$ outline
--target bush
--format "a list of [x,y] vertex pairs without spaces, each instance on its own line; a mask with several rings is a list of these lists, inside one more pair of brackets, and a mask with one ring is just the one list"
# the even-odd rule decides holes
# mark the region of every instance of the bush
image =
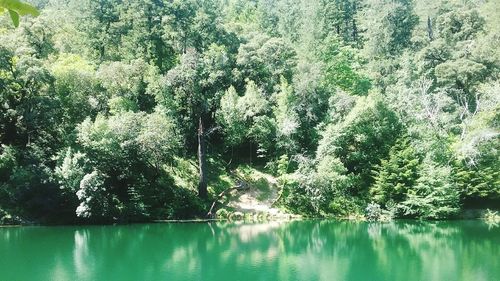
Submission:
[[382,210],[379,204],[373,202],[368,204],[365,210],[365,216],[368,221],[377,221],[381,218],[382,214]]
[[341,196],[337,196],[332,199],[332,200],[329,205],[329,213],[335,216],[340,217],[347,217],[358,214],[362,213],[361,211],[360,202],[358,202],[352,197]]
[[230,220],[242,220],[246,217],[245,216],[242,212],[237,212],[239,211],[232,213],[229,217]]
[[497,211],[493,211],[489,209],[487,209],[487,210],[483,216],[483,220],[485,220],[488,224],[492,224],[497,225],[499,222],[500,224],[500,215]]
[[16,216],[13,216],[10,214],[1,209],[0,210],[0,225],[14,225],[21,224],[22,222],[20,218]]
[[230,212],[223,208],[222,208],[216,211],[216,218],[219,219],[228,219],[230,214]]
[[284,185],[283,190],[283,205],[289,210],[293,213],[309,216],[316,214],[315,209],[309,196],[305,188],[299,184],[300,183],[296,181],[292,181],[288,180]]

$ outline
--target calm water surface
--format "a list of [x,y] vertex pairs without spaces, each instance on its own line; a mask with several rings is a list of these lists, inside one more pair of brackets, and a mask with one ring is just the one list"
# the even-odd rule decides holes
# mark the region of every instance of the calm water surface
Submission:
[[296,221],[286,223],[240,224],[218,222],[204,223],[154,224],[122,226],[42,227],[0,228],[0,280],[208,280],[299,280],[303,281],[322,280],[446,280],[500,280],[500,227],[490,227],[481,221],[363,223],[327,221]]

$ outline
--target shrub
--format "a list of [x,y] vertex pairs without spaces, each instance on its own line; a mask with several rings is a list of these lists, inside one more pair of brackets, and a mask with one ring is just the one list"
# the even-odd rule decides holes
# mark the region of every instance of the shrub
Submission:
[[216,218],[219,219],[225,219],[229,218],[230,212],[223,208],[222,208],[216,211]]
[[373,202],[368,204],[365,210],[365,216],[368,221],[378,221],[380,218],[382,214],[382,210],[379,204]]

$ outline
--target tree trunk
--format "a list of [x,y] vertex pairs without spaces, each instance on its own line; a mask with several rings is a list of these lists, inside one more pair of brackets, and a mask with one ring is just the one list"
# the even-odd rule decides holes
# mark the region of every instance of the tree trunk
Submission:
[[199,118],[198,139],[198,150],[199,172],[199,180],[198,193],[200,198],[207,199],[207,191],[206,168],[206,148],[204,130],[203,126],[202,117]]
[[430,17],[428,17],[427,22],[427,29],[429,40],[432,41],[433,39],[433,31],[432,22]]
[[358,32],[356,22],[354,18],[352,20],[352,34],[353,40],[356,45],[357,47],[358,45]]

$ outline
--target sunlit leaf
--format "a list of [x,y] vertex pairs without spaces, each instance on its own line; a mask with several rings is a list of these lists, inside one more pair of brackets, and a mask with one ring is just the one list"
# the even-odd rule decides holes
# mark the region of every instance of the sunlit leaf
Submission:
[[19,25],[19,14],[14,11],[10,10],[8,10],[10,16],[15,27],[18,27]]
[[33,16],[37,16],[39,15],[39,11],[33,6],[25,3],[23,3],[17,0],[0,0],[0,7],[10,10],[14,11],[20,15],[23,16],[23,15],[27,15],[29,14]]
[[33,6],[25,3],[23,3],[17,0],[0,0],[0,14],[6,11],[4,10],[8,11],[13,23],[15,27],[19,27],[19,16],[30,15],[34,16],[38,16],[39,15],[39,11]]

